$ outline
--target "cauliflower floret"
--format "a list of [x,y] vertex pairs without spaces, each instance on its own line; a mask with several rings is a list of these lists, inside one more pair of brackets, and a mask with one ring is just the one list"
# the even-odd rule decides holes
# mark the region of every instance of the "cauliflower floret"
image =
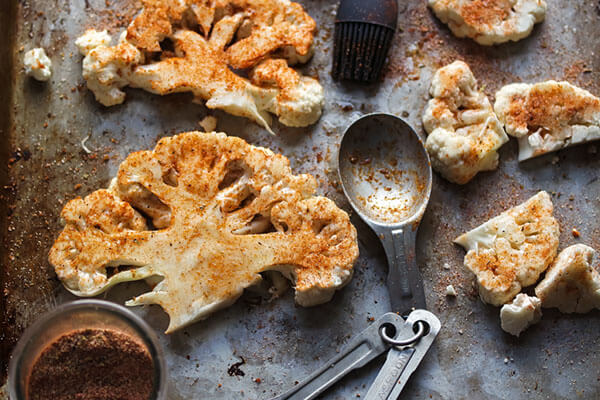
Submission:
[[431,158],[433,168],[450,181],[464,185],[479,172],[496,169],[498,162],[497,150],[509,140],[494,113],[487,96],[477,90],[477,83],[468,65],[461,61],[456,61],[451,64],[439,69],[434,76],[430,90],[433,99],[430,100],[423,116],[423,123],[428,135],[425,145]]
[[559,226],[553,215],[553,206],[549,195],[542,191],[523,203],[506,211],[469,232],[455,239],[455,243],[464,247],[467,251],[464,261],[465,266],[476,275],[481,299],[487,303],[498,306],[511,301],[522,288],[534,284],[551,263],[556,254],[559,240]]
[[305,64],[311,59],[314,54],[315,48],[314,50],[314,43],[306,54],[299,54],[293,46],[287,46],[283,47],[280,51],[282,58],[286,59],[289,65],[292,66],[298,64]]
[[52,73],[51,69],[53,64],[46,54],[44,48],[35,48],[25,53],[24,57],[24,61],[25,71],[27,75],[39,81],[48,81],[50,78]]
[[251,82],[256,85],[266,85],[276,88],[281,88],[277,95],[265,106],[267,110],[279,116],[280,122],[288,126],[297,127],[307,126],[317,121],[320,117],[324,101],[323,87],[313,78],[301,76],[294,70],[288,67],[286,61],[269,59],[262,62],[253,69],[251,75]]
[[501,322],[501,326],[503,330],[515,336],[519,336],[522,332],[532,325],[540,321],[542,316],[541,307],[541,301],[536,297],[531,297],[526,294],[520,293],[515,298],[512,303],[503,305],[500,312]]
[[111,38],[106,29],[100,32],[93,29],[90,29],[85,32],[86,33],[77,39],[75,43],[79,50],[81,54],[85,56],[92,50],[97,47],[102,46],[110,46]]
[[543,307],[548,308],[557,307],[562,313],[585,313],[595,308],[600,309],[600,274],[592,265],[595,254],[595,250],[583,244],[578,244],[565,248],[555,260],[546,273],[545,278],[539,283],[535,289],[536,296],[541,299]]
[[315,196],[316,181],[311,175],[292,175],[287,158],[265,149],[252,146],[240,139],[217,133],[190,132],[162,139],[153,150],[131,153],[123,163],[108,190],[97,190],[83,199],[78,198],[67,203],[61,214],[66,225],[50,251],[49,260],[68,291],[80,296],[94,296],[121,282],[153,278],[153,289],[128,301],[127,305],[158,304],[170,315],[169,333],[233,303],[246,288],[258,283],[264,271],[278,271],[294,283],[297,304],[309,306],[329,301],[335,292],[350,281],[358,250],[356,231],[347,214],[327,198]]
[[[84,77],[99,102],[107,106],[123,102],[125,95],[120,89],[127,85],[162,95],[180,92],[192,92],[197,100],[205,100],[208,108],[218,108],[235,115],[252,119],[270,132],[271,113],[277,115],[283,124],[296,127],[308,126],[319,119],[323,105],[323,89],[317,80],[301,76],[287,64],[307,61],[313,54],[313,35],[317,25],[300,5],[286,0],[227,0],[202,4],[192,0],[171,1],[159,0],[143,0],[143,10],[130,24],[117,47],[106,47],[110,39],[95,31],[89,31],[76,41],[85,57],[83,63]],[[264,87],[256,81],[252,83],[237,72],[244,70],[251,75],[258,65],[278,62],[276,72],[283,77],[270,76]],[[201,33],[189,28],[197,24]],[[137,57],[131,57],[135,50]]]
[[428,3],[440,20],[448,25],[452,32],[458,37],[468,37],[483,45],[490,45],[519,40],[529,36],[535,24],[544,21],[547,6],[545,0],[429,0]]
[[[123,103],[126,94],[120,89],[126,86],[130,83],[132,71],[135,66],[144,62],[144,55],[126,40],[126,32],[121,34],[118,45],[113,47],[108,47],[100,41],[81,41],[87,44],[79,49],[85,56],[83,62],[83,76],[87,83],[88,88],[94,93],[96,100],[105,106],[110,106]],[[92,48],[87,46],[97,44],[97,46]]]
[[216,117],[210,115],[205,117],[199,122],[199,125],[203,128],[205,132],[211,132],[216,130],[218,121]]
[[279,116],[279,121],[283,124],[292,127],[302,127],[310,125],[314,123],[320,118],[324,101],[324,94],[323,87],[315,79],[308,77],[300,77],[300,82],[290,90],[290,97],[275,103],[275,108],[270,111]]
[[519,146],[519,161],[525,160],[573,145],[600,139],[600,100],[587,91],[574,86],[567,82],[550,81],[532,84],[519,83],[507,85],[497,92],[494,110],[503,124],[508,134],[518,138]]

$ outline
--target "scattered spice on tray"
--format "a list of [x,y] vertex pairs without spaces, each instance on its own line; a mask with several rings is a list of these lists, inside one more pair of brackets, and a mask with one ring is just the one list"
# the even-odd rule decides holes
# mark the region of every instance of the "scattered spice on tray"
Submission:
[[27,400],[50,399],[57,400],[106,400],[111,399],[134,400],[146,400],[150,398],[153,388],[153,362],[149,353],[145,346],[127,334],[108,329],[80,329],[64,334],[45,348],[33,365],[27,384]]

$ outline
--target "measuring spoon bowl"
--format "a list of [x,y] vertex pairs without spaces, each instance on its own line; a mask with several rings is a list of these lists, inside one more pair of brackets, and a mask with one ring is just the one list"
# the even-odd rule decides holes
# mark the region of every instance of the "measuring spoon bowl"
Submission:
[[415,258],[415,243],[417,230],[430,198],[432,183],[432,172],[429,157],[422,141],[413,129],[402,119],[393,115],[384,113],[376,113],[366,115],[353,122],[344,133],[338,154],[338,171],[344,192],[354,210],[374,231],[381,240],[387,256],[389,269],[387,282],[393,311],[406,313],[415,308],[425,308],[425,299],[422,282]]

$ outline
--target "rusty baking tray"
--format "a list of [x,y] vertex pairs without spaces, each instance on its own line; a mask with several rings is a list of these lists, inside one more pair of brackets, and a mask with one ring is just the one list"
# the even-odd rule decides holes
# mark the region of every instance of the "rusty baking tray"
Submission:
[[[113,35],[121,30],[140,6],[134,0],[5,0],[0,7],[0,128],[3,140],[0,149],[1,218],[2,240],[0,358],[2,379],[11,349],[24,328],[46,309],[72,298],[60,286],[45,256],[61,227],[58,214],[67,200],[107,185],[121,160],[131,151],[151,148],[161,136],[198,128],[197,122],[208,112],[204,107],[191,103],[189,95],[156,96],[128,88],[126,103],[109,109],[96,103],[81,78],[81,59],[74,45],[75,38],[89,27],[108,28]],[[500,331],[498,309],[479,302],[471,275],[462,268],[463,251],[450,243],[454,237],[543,189],[551,192],[562,230],[560,248],[580,241],[600,250],[600,161],[596,144],[583,145],[518,164],[516,142],[512,140],[500,150],[500,169],[479,175],[466,186],[453,185],[435,175],[431,201],[418,236],[417,260],[422,272],[429,307],[444,324],[432,351],[406,388],[404,399],[600,398],[600,311],[579,315],[565,315],[545,309],[543,320],[517,339]],[[600,5],[597,0],[551,0],[546,20],[524,41],[488,48],[457,38],[427,10],[425,0],[401,2],[399,26],[382,83],[366,87],[335,82],[330,78],[332,34],[336,1],[300,0],[319,25],[314,59],[305,67],[305,72],[319,78],[327,91],[324,115],[317,125],[306,129],[291,129],[275,124],[276,138],[249,122],[217,112],[218,129],[289,156],[294,171],[314,173],[320,184],[319,191],[349,210],[336,178],[335,161],[341,133],[350,122],[365,112],[384,111],[402,116],[423,135],[420,118],[427,99],[430,80],[435,69],[459,57],[469,63],[488,96],[508,82],[566,79],[600,96]],[[159,335],[167,351],[171,384],[169,398],[264,399],[284,391],[335,353],[347,339],[389,308],[385,285],[386,261],[378,240],[356,216],[352,218],[359,232],[361,254],[353,281],[327,304],[309,309],[294,307],[291,292],[271,303],[247,292],[234,306],[170,336]],[[22,52],[36,46],[45,47],[54,64],[53,78],[46,85],[31,81],[22,74]],[[350,375],[323,397],[329,399],[350,399],[364,394],[382,359],[370,367]],[[135,308],[160,333],[166,328],[167,316],[157,307]],[[106,297],[119,302],[143,290],[143,284],[131,284],[110,292]],[[459,291],[456,299],[447,299],[444,292],[449,283]],[[91,155],[82,150],[81,142],[86,136]],[[578,239],[570,233],[574,227],[582,234]]]

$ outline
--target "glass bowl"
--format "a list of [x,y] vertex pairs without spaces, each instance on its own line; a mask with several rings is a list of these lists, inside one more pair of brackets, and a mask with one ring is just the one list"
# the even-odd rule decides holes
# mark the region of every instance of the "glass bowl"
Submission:
[[145,321],[123,306],[107,301],[92,299],[71,302],[61,305],[45,314],[24,332],[13,352],[9,365],[8,382],[9,395],[11,400],[26,400],[26,390],[31,369],[39,354],[49,345],[65,334],[80,329],[110,329],[128,335],[143,345],[150,355],[153,362],[154,385],[150,400],[166,400],[167,382],[166,365],[163,352],[156,335]]

